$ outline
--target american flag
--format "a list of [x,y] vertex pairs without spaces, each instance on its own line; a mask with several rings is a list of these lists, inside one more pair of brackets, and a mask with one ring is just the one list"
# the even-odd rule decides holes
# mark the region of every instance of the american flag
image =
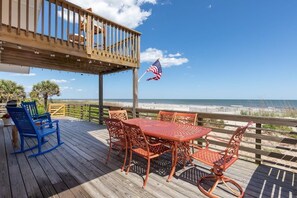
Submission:
[[153,80],[159,80],[161,78],[162,74],[162,69],[161,65],[159,61],[159,59],[157,60],[148,68],[146,72],[150,72],[150,71],[154,73],[155,75],[154,77],[146,79],[148,80],[146,81]]

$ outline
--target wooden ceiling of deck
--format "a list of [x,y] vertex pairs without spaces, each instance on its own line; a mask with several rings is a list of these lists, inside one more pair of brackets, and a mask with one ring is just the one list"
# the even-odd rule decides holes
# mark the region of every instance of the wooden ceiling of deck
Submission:
[[2,63],[11,64],[41,68],[57,70],[73,72],[85,73],[90,74],[105,74],[118,72],[128,70],[132,68],[123,65],[115,64],[96,60],[85,58],[83,58],[67,54],[54,52],[50,51],[40,50],[36,50],[36,48],[23,46],[18,45],[7,42],[2,42],[2,48],[0,56],[0,62]]

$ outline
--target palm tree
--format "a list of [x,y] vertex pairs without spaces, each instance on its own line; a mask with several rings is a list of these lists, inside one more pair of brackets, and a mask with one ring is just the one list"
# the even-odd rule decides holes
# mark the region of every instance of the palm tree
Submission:
[[10,100],[19,100],[17,101],[23,100],[26,96],[26,94],[24,90],[24,87],[10,80],[0,80],[0,103],[2,103],[6,102]]
[[44,102],[44,108],[46,112],[47,110],[48,97],[50,97],[55,95],[59,96],[60,95],[60,91],[59,86],[55,83],[48,80],[46,81],[40,81],[42,82],[35,84],[37,85],[33,85],[32,91],[30,93],[30,97],[36,99],[40,100],[42,98]]

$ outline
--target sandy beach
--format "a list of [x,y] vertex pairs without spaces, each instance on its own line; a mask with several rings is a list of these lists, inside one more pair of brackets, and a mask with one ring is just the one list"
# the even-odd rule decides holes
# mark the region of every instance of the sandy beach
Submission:
[[[239,106],[241,105],[226,106],[204,105],[191,105],[173,104],[151,103],[139,103],[139,108],[149,109],[168,110],[181,111],[202,112],[213,113],[236,114],[240,115],[243,112],[255,113],[256,112],[269,112],[278,113],[282,112],[283,109],[275,108],[271,107],[267,108],[247,107]],[[106,105],[110,105],[122,107],[132,107],[132,103],[128,102],[115,102],[105,101],[104,104]]]

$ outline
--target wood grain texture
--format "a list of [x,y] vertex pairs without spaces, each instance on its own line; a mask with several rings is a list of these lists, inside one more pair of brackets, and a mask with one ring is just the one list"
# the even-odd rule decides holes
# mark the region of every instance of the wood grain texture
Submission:
[[[11,155],[13,148],[11,142],[12,137],[10,128],[0,129],[0,171],[1,175],[0,186],[0,197],[106,197],[141,197],[145,198],[158,197],[203,197],[196,185],[198,178],[207,173],[209,168],[195,161],[196,166],[189,166],[184,169],[180,167],[171,182],[166,182],[167,174],[168,170],[165,168],[170,165],[170,155],[165,156],[153,162],[149,181],[145,189],[141,188],[143,180],[143,171],[146,167],[145,163],[135,156],[134,164],[132,167],[132,171],[127,175],[120,171],[124,154],[112,154],[110,161],[106,166],[105,162],[106,156],[108,150],[106,141],[108,134],[104,126],[100,126],[96,124],[70,118],[65,119],[60,119],[61,137],[65,144],[51,152],[36,158],[27,158],[31,151],[24,154]],[[231,168],[227,170],[226,175],[231,177],[241,184],[245,191],[246,197],[297,197],[297,188],[296,173],[264,165],[259,165],[241,160],[239,160]],[[48,138],[49,142],[44,145],[45,149],[50,147],[56,143],[54,138]],[[219,189],[218,194],[223,197],[231,197],[224,190]],[[35,140],[27,139],[26,146],[31,146],[35,144]]]

